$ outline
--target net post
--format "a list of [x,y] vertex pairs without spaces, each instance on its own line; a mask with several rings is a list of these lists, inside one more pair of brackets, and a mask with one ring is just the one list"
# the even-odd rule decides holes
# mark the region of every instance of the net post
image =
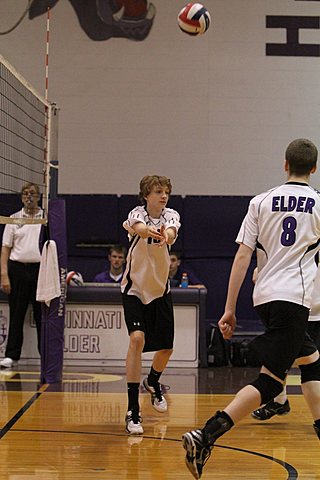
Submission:
[[10,216],[17,208],[17,195],[20,195],[22,186],[27,183],[33,183],[39,186],[42,198],[42,206],[44,210],[44,219],[26,219],[26,223],[46,223],[48,212],[48,204],[50,192],[50,168],[52,141],[52,119],[57,109],[56,105],[50,102],[38,93],[22,75],[0,54],[0,93],[2,109],[0,120],[0,213],[0,224],[15,223],[24,224],[22,220],[10,220]]

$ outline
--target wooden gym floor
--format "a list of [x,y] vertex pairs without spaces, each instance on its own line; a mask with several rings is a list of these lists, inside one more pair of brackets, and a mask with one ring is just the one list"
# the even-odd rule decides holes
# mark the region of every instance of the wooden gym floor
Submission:
[[[169,410],[165,415],[152,410],[149,395],[142,391],[141,404],[145,434],[140,437],[129,437],[124,430],[124,418],[127,406],[124,368],[66,368],[62,384],[38,386],[39,372],[37,368],[21,367],[11,371],[0,370],[0,479],[17,480],[106,480],[179,480],[193,478],[184,464],[184,451],[181,445],[181,435],[186,431],[200,426],[218,409],[222,409],[240,387],[256,377],[258,370],[254,368],[224,367],[209,369],[168,369],[162,379],[167,395]],[[300,393],[298,371],[291,370],[289,380],[289,398],[292,409],[289,415],[282,417],[275,417],[267,422],[260,422],[248,417],[218,441],[204,470],[202,480],[216,479],[283,480],[288,479],[313,480],[320,479],[320,443],[312,428],[312,420],[303,398]]]

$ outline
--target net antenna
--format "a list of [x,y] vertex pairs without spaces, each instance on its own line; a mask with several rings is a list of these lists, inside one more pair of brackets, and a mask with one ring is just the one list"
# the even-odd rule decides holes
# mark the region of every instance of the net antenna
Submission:
[[[0,224],[46,224],[48,219],[49,182],[50,164],[50,151],[52,139],[52,117],[57,109],[56,105],[40,95],[4,57],[0,54]],[[28,183],[37,184],[40,190],[40,200],[39,205],[43,210],[43,218],[11,216],[13,212],[21,208],[21,195],[22,189]]]

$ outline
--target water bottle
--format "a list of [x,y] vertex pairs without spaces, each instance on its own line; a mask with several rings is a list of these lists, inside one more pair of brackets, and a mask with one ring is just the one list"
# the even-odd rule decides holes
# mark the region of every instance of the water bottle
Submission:
[[187,288],[189,284],[188,276],[187,273],[183,273],[182,275],[180,287],[183,288]]

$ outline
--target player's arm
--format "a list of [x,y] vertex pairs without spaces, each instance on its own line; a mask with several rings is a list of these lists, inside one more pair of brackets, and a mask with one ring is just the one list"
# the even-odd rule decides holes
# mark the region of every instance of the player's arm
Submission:
[[242,285],[249,267],[253,251],[251,248],[241,243],[240,245],[234,259],[230,275],[228,289],[227,297],[224,314],[218,322],[219,327],[224,338],[231,338],[236,325],[236,316],[235,316],[237,301],[240,289]]
[[160,229],[161,240],[160,241],[158,244],[159,247],[161,247],[166,244],[171,245],[173,244],[176,238],[177,233],[175,227],[168,227],[166,228],[163,224]]
[[160,232],[158,232],[156,228],[152,226],[147,226],[145,223],[141,222],[135,222],[131,227],[134,232],[142,238],[146,238],[151,237],[157,240],[161,241],[163,237],[162,236]]

